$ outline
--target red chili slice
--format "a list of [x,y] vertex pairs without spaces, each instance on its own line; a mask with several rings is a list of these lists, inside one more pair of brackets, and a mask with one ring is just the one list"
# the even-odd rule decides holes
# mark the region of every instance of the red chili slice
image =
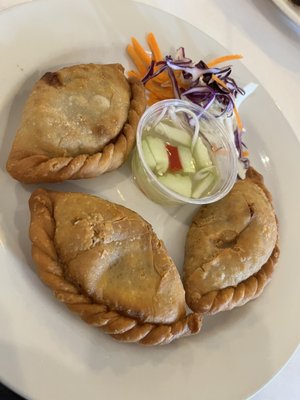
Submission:
[[181,162],[179,157],[178,148],[169,144],[166,144],[166,148],[168,153],[169,161],[169,170],[174,171],[178,171],[182,170],[182,167]]

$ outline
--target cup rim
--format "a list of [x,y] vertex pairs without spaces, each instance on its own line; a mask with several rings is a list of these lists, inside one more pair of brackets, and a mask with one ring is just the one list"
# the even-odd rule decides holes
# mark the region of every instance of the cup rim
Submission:
[[[224,128],[214,115],[200,106],[186,100],[178,99],[169,99],[165,100],[162,100],[150,106],[144,113],[140,119],[137,127],[136,142],[138,154],[143,167],[161,191],[171,199],[177,200],[177,202],[202,205],[212,203],[224,197],[232,188],[235,182],[238,173],[236,148],[233,142]],[[233,164],[225,184],[225,189],[208,196],[196,199],[184,196],[171,190],[161,183],[145,161],[142,149],[142,141],[143,125],[150,114],[163,106],[181,106],[201,112],[201,114],[206,116],[215,124],[222,135],[222,140],[228,145],[232,159],[232,164]]]

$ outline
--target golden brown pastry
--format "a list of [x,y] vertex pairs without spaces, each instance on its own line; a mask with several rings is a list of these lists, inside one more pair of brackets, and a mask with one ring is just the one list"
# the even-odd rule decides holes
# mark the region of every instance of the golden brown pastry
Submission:
[[201,207],[195,216],[189,230],[186,243],[184,269],[184,283],[187,303],[193,311],[213,314],[224,310],[228,310],[242,305],[261,294],[263,289],[270,279],[279,255],[279,250],[277,245],[278,235],[277,221],[271,202],[271,195],[264,186],[262,177],[253,168],[249,168],[246,179],[237,182],[229,194],[218,202]]
[[157,238],[150,225],[136,213],[126,208],[90,195],[75,193],[54,192],[38,189],[32,195],[29,202],[31,214],[30,236],[32,243],[32,254],[41,280],[52,289],[56,297],[90,324],[101,328],[118,340],[152,345],[168,343],[181,336],[199,332],[201,325],[201,317],[195,313],[186,317],[184,289],[175,265],[168,255],[163,243]]
[[146,104],[144,88],[141,82],[134,78],[126,79],[123,67],[119,64],[104,65],[90,64],[85,64],[62,68],[54,73],[48,72],[35,84],[23,111],[20,128],[17,132],[7,163],[7,170],[16,179],[24,183],[55,182],[71,179],[77,179],[94,177],[117,168],[123,163],[134,145],[136,129],[139,119],[145,108]]

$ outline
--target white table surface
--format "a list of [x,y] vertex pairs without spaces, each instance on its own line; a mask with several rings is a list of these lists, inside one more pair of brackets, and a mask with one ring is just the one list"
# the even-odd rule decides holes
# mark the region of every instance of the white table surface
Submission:
[[[232,53],[243,53],[245,57],[243,62],[253,73],[269,93],[283,113],[300,141],[300,112],[299,108],[300,102],[300,28],[291,22],[274,4],[271,0],[139,0],[140,2],[151,5],[170,13],[183,19],[205,32],[225,47]],[[300,348],[282,369],[260,392],[253,396],[251,400],[300,400]],[[0,0],[0,10],[25,2],[31,0]]]

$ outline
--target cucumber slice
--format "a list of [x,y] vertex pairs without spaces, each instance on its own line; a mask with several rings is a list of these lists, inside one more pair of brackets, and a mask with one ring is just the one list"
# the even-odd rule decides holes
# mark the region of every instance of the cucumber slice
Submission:
[[180,161],[182,166],[183,172],[188,173],[195,173],[196,171],[195,164],[191,151],[188,147],[182,146],[178,146],[178,153]]
[[213,173],[207,172],[205,176],[203,178],[203,174],[199,181],[199,176],[197,176],[198,173],[194,175],[193,184],[192,197],[195,198],[199,198],[205,194],[212,188],[214,184],[216,179],[216,175]]
[[168,173],[163,176],[158,177],[158,180],[164,185],[168,188],[175,192],[187,197],[191,197],[192,187],[192,181],[190,177],[189,176],[185,176],[178,174],[172,174]]
[[155,167],[155,172],[160,175],[162,175],[167,171],[169,164],[169,160],[167,150],[165,146],[165,143],[160,138],[148,135],[145,139],[147,143],[152,154],[156,164]]
[[191,146],[191,142],[192,140],[191,135],[187,132],[183,130],[167,124],[168,123],[161,122],[156,125],[154,129],[155,133],[170,141],[170,143],[174,143],[177,145],[181,145],[189,147]]
[[207,176],[208,173],[215,174],[213,175],[217,176],[217,169],[214,165],[207,167],[203,168],[196,173],[193,178],[195,181],[199,181],[203,179]]
[[145,160],[150,169],[153,171],[155,170],[156,164],[155,158],[154,158],[152,153],[147,142],[143,138],[142,143],[142,149]]
[[212,162],[208,151],[201,138],[199,137],[197,140],[193,150],[193,156],[198,170],[202,168],[207,167],[212,165]]

